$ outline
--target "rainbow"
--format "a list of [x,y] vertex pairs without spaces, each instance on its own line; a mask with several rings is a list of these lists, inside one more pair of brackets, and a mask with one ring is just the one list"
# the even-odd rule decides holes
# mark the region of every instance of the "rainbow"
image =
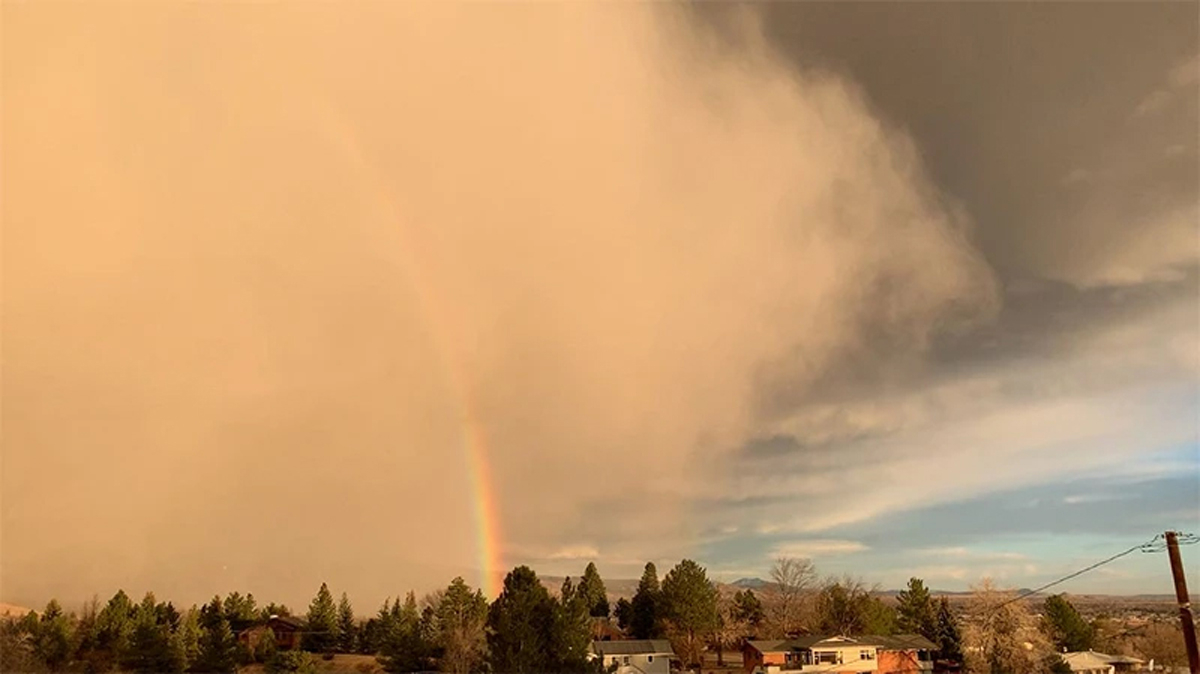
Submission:
[[444,371],[451,394],[460,406],[462,450],[470,483],[473,504],[472,511],[475,528],[479,571],[478,586],[489,600],[498,596],[501,590],[504,567],[502,556],[500,517],[488,455],[487,435],[476,409],[474,388],[455,354],[451,352],[445,322],[437,310],[433,290],[422,271],[420,260],[413,253],[414,247],[408,239],[400,211],[378,172],[368,161],[355,132],[326,102],[314,100],[313,110],[323,119],[324,128],[353,165],[362,183],[370,186],[378,204],[397,225],[396,232],[402,238],[397,251],[405,257],[403,269],[416,296],[420,313],[430,334],[430,340]]

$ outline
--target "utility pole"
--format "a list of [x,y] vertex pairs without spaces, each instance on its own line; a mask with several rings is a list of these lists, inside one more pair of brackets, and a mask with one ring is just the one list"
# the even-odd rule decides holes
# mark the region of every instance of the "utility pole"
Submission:
[[1177,532],[1168,530],[1165,535],[1176,595],[1179,606],[1179,614],[1188,656],[1190,674],[1200,674],[1200,651],[1197,646],[1196,633],[1193,618],[1190,607],[1190,599],[1186,584],[1183,565],[1178,543]]

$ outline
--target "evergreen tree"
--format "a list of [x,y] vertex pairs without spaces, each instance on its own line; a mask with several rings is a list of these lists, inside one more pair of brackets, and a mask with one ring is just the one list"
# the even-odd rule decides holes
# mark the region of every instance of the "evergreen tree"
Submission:
[[1043,617],[1046,632],[1057,650],[1073,652],[1091,650],[1094,639],[1094,631],[1089,623],[1085,621],[1075,608],[1062,594],[1049,596],[1044,602]]
[[225,599],[222,607],[223,613],[235,634],[251,626],[259,620],[259,612],[253,594],[248,594],[244,596],[237,592],[232,592]]
[[343,591],[338,606],[339,651],[345,653],[352,653],[356,651],[357,643],[357,627],[352,606],[346,593]]
[[899,593],[897,597],[897,627],[901,632],[918,634],[936,642],[937,634],[937,617],[933,599],[921,579],[913,577],[909,580],[907,588]]
[[553,601],[533,570],[526,566],[518,566],[506,576],[501,594],[490,607],[488,618],[488,640],[492,670],[506,674],[529,674],[549,671],[549,638],[553,632],[554,612]]
[[932,640],[938,645],[940,658],[956,662],[962,662],[963,656],[961,634],[956,617],[951,610],[947,598],[943,597],[939,600],[936,618],[936,638]]
[[429,622],[435,625],[438,636],[438,642],[443,654],[441,663],[443,670],[452,674],[467,674],[480,664],[486,656],[487,646],[486,628],[488,617],[488,603],[481,592],[472,590],[459,576],[453,580],[442,596],[436,608],[428,607],[435,614]]
[[617,603],[614,612],[617,622],[618,628],[622,630],[626,630],[630,628],[633,616],[633,607],[628,599],[621,597]]
[[391,623],[389,632],[385,637],[379,662],[387,672],[414,672],[428,670],[429,654],[429,646],[422,637],[419,612],[414,594],[409,592],[403,606],[399,608],[398,613]]
[[549,636],[548,653],[548,660],[553,671],[566,673],[587,671],[589,667],[588,656],[591,641],[590,626],[590,610],[594,605],[595,595],[588,597],[581,582],[580,588],[574,588],[569,577],[564,580],[558,600],[553,602],[553,615],[552,630]]
[[107,603],[96,617],[96,633],[97,655],[93,663],[100,670],[113,669],[126,660],[129,651],[133,629],[133,604],[123,590],[119,590]]
[[761,602],[751,589],[737,591],[733,598],[732,614],[736,620],[744,623],[752,629],[756,630],[762,623],[765,617],[765,612]]
[[847,579],[829,584],[817,595],[817,627],[820,632],[841,635],[872,634],[889,635],[895,630],[895,612],[856,581]]
[[254,644],[254,658],[257,662],[265,664],[271,662],[275,657],[278,651],[278,647],[274,631],[267,627],[260,635],[256,644]]
[[199,619],[199,610],[193,605],[181,618],[177,634],[185,670],[191,668],[193,664],[197,662],[199,656],[202,631]]
[[272,602],[258,611],[258,622],[265,622],[269,620],[271,616],[291,616],[291,611],[286,605],[278,604]]
[[609,617],[610,607],[605,586],[594,563],[589,562],[577,589],[586,601],[589,615],[595,617]]
[[47,666],[52,671],[61,671],[70,660],[74,652],[74,625],[70,617],[65,614],[57,601],[52,599],[47,605],[38,622],[35,640],[34,652]]
[[381,626],[379,617],[371,617],[364,623],[359,631],[358,648],[359,653],[367,655],[374,655],[378,654],[381,641]]
[[186,663],[181,641],[173,636],[169,616],[164,605],[157,604],[153,594],[148,592],[135,611],[135,618],[127,667],[138,672],[182,672]]
[[236,671],[237,643],[229,622],[224,615],[223,608],[219,596],[215,598],[201,610],[200,617],[202,632],[199,642],[199,651],[194,670],[215,674],[231,674]]
[[895,633],[897,619],[895,610],[876,596],[870,596],[864,601],[863,624],[863,633],[877,635],[890,635]]
[[651,639],[660,638],[663,632],[662,619],[662,601],[661,590],[654,563],[647,563],[635,594],[631,603],[632,613],[630,620],[630,629],[633,637],[639,639]]
[[705,569],[692,560],[684,559],[671,570],[663,581],[661,591],[662,595],[663,615],[669,622],[678,642],[682,646],[680,654],[688,665],[702,664],[703,645],[719,624],[717,605],[718,591],[707,578]]
[[316,596],[311,603],[307,615],[307,628],[304,640],[304,648],[310,652],[325,653],[331,653],[336,650],[339,636],[337,610],[332,595],[326,583],[322,583]]

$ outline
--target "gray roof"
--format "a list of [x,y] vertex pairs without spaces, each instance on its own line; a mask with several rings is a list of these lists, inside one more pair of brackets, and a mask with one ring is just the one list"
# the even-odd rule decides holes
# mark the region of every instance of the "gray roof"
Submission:
[[640,655],[644,654],[653,655],[675,655],[669,641],[665,640],[616,640],[612,641],[592,641],[592,650],[601,655]]
[[870,643],[889,650],[936,650],[938,646],[920,634],[899,634],[888,636],[871,636],[857,637],[863,643]]
[[783,646],[789,642],[782,640],[751,640],[746,642],[747,645],[757,650],[761,653],[777,652],[791,649]]

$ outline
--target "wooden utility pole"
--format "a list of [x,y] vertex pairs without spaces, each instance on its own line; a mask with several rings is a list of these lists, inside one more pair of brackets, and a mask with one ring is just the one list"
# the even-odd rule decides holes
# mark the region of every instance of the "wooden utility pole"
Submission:
[[1196,633],[1193,618],[1190,607],[1190,600],[1178,543],[1177,532],[1167,531],[1165,535],[1176,595],[1179,606],[1180,619],[1187,651],[1189,666],[1191,674],[1200,674],[1200,651],[1197,646]]

